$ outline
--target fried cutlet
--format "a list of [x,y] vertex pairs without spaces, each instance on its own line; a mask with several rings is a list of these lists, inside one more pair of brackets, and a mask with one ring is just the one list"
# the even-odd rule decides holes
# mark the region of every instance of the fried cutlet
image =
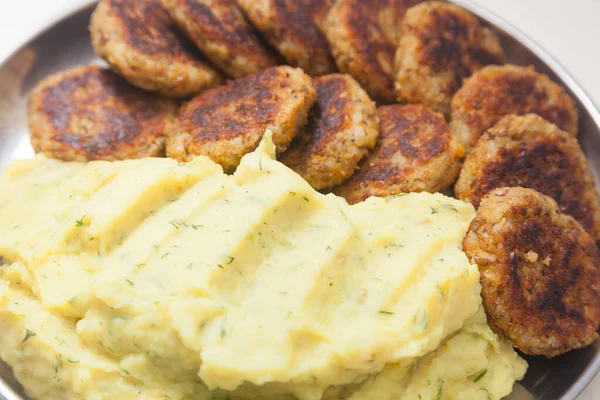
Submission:
[[367,155],[369,150],[375,145],[379,129],[378,117],[375,104],[355,80],[348,75],[332,74],[313,79],[313,84],[317,93],[317,100],[309,116],[308,124],[303,127],[286,152],[279,157],[280,161],[290,167],[305,179],[316,189],[321,189],[339,185],[354,173],[359,161]]
[[482,199],[476,218],[472,222],[463,243],[463,249],[471,261],[478,265],[481,277],[483,303],[490,324],[496,331],[505,334],[523,353],[551,357],[588,345],[598,337],[597,331],[600,324],[600,259],[595,241],[574,218],[561,213],[555,201],[532,189],[516,188],[501,188],[492,191]]
[[237,0],[249,19],[270,45],[274,47],[290,65],[301,68],[311,76],[319,76],[337,71],[327,41],[316,20],[312,19],[315,12],[314,8],[309,1],[295,0]]
[[474,146],[480,136],[503,117],[510,114],[523,115],[529,113],[534,113],[557,125],[574,136],[578,134],[578,114],[573,100],[562,86],[550,80],[548,76],[537,72],[532,68],[510,65],[490,66],[484,68],[465,81],[461,88],[452,99],[451,108],[451,129],[466,149]]
[[237,78],[252,74],[276,65],[280,64],[278,58],[264,43],[244,16],[234,0],[160,0],[171,17],[211,62],[222,70],[230,77]]
[[450,3],[433,1],[417,5],[407,11],[401,26],[401,37],[395,58],[395,88],[398,101],[423,104],[446,115],[450,113],[450,103],[453,95],[460,87],[464,79],[487,64],[504,64],[504,54],[499,40],[491,30],[481,25],[477,18],[465,9]]
[[452,136],[443,115],[435,112],[422,105],[391,105],[379,107],[378,112],[380,123],[380,132],[378,141],[373,151],[360,165],[358,171],[343,184],[332,190],[352,204],[362,201],[372,196],[384,197],[409,192],[435,192],[443,190],[452,184],[459,171],[462,148]]
[[287,148],[302,126],[306,124],[308,112],[316,100],[316,93],[312,85],[311,78],[299,69],[286,66],[269,68],[262,72],[232,81],[223,86],[211,89],[183,104],[169,131],[167,143],[167,155],[182,161],[187,161],[195,155],[204,155],[221,165],[228,172],[232,171],[239,163],[243,155],[256,149],[266,129],[271,130],[273,139],[279,154]]
[[394,91],[394,55],[397,47],[400,23],[407,9],[423,0],[337,0],[328,15],[325,27],[325,31],[338,68],[341,72],[349,74],[355,78],[373,99],[380,103],[386,104],[395,102],[396,98]]
[[133,86],[110,70],[97,66],[87,65],[53,75],[41,81],[30,94],[28,116],[32,144],[36,152],[41,152],[58,159],[69,161],[114,160],[158,156],[164,155],[165,133],[166,126],[176,113],[176,106],[174,102],[143,91]]
[[199,93],[222,82],[222,75],[208,63],[187,39],[179,32],[158,0],[101,0],[91,18],[90,29],[92,44],[96,53],[107,61],[113,70],[140,88],[172,97],[185,97]]

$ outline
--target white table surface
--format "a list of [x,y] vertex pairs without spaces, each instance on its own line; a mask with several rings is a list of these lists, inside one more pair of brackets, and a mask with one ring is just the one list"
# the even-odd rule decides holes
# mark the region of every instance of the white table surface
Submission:
[[[600,38],[600,0],[470,0],[486,7],[515,25],[559,60],[588,93],[596,104],[600,106],[600,48],[597,43]],[[0,0],[0,61],[5,58],[33,35],[73,8],[92,2],[88,0]],[[600,375],[593,382],[578,400],[600,400]]]

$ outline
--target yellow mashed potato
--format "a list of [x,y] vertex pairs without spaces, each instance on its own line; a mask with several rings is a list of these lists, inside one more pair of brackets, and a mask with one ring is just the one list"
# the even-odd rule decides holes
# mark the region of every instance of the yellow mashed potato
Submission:
[[506,341],[490,331],[481,308],[479,273],[461,250],[461,241],[475,212],[471,206],[440,194],[409,194],[386,199],[370,199],[353,207],[333,195],[320,195],[295,173],[273,159],[274,148],[267,136],[257,151],[246,156],[234,175],[229,176],[205,157],[183,165],[169,159],[146,159],[115,162],[66,163],[41,157],[12,163],[0,180],[0,354],[32,397],[39,399],[198,399],[296,399],[304,400],[497,399],[509,394],[515,381],[523,377],[527,365]]

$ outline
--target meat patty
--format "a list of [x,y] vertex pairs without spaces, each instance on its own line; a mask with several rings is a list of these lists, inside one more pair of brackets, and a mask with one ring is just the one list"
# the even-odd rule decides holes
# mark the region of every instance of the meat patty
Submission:
[[207,62],[188,40],[178,31],[158,0],[101,0],[91,18],[90,29],[92,44],[96,53],[107,61],[113,70],[140,88],[173,97],[183,97],[193,95],[220,84],[223,79],[221,74]]
[[306,125],[308,112],[316,100],[316,93],[309,77],[302,70],[286,66],[279,66],[230,82],[223,86],[209,90],[184,104],[180,109],[177,117],[170,128],[167,143],[167,155],[182,161],[187,161],[195,155],[204,155],[221,165],[228,172],[237,167],[243,155],[255,149],[267,129],[271,130],[273,139],[279,154],[287,148],[302,126]]
[[394,91],[394,55],[397,46],[400,23],[407,9],[424,0],[337,0],[328,15],[325,30],[337,67],[341,72],[349,74],[354,77],[375,101],[385,104],[395,102],[396,98]]
[[420,103],[449,116],[451,97],[460,87],[464,79],[487,64],[504,64],[504,54],[498,38],[490,29],[483,27],[475,16],[461,7],[449,3],[432,1],[421,4],[411,8],[407,11],[401,26],[401,37],[395,59],[396,71],[395,88],[398,100],[411,103]]
[[553,124],[534,114],[530,114],[523,116],[507,116],[486,132],[467,156],[455,187],[455,194],[459,199],[473,203],[477,208],[484,195],[493,189],[506,186],[520,186],[534,189],[556,200],[562,212],[574,217],[596,240],[600,240],[600,203],[588,162],[576,139]]
[[234,0],[160,0],[171,17],[211,62],[233,78],[237,78],[252,74],[279,64],[278,58],[264,43],[244,16]]
[[133,86],[109,70],[97,66],[87,65],[53,75],[41,81],[30,94],[28,116],[31,142],[36,152],[41,152],[58,159],[69,161],[116,160],[164,155],[165,133],[166,126],[176,113],[176,106],[174,102],[143,91]]
[[313,79],[313,84],[317,93],[317,100],[310,114],[308,123],[293,141],[289,149],[280,156],[279,160],[294,170],[312,185],[317,190],[340,184],[353,174],[360,160],[368,154],[368,150],[374,147],[379,131],[379,121],[375,104],[355,80],[348,75],[332,74]]
[[470,260],[478,265],[481,276],[483,302],[491,327],[505,335],[524,353],[551,357],[588,345],[598,337],[597,331],[600,324],[600,260],[595,242],[573,217],[562,214],[554,200],[531,189],[517,188],[501,188],[492,191],[482,199],[476,218],[472,222],[463,243],[463,248]]
[[[263,36],[283,57],[290,65],[301,68],[307,73],[313,76],[328,74],[336,71],[334,62],[325,36],[314,17],[319,15],[315,9],[316,0],[238,0],[238,2],[250,20]],[[323,2],[321,7],[326,6],[328,2]]]
[[573,100],[562,86],[550,80],[548,76],[537,72],[531,67],[523,67],[511,65],[489,66],[484,68],[465,81],[461,88],[452,99],[451,108],[451,129],[463,145],[467,148],[473,147],[481,135],[503,117],[512,114],[523,115],[529,113],[534,113],[557,125],[574,136],[578,134],[578,114]]
[[334,188],[333,192],[343,197],[352,204],[362,201],[372,196],[384,197],[409,192],[435,192],[443,190],[453,183],[459,171],[463,151],[451,134],[443,115],[435,112],[422,105],[391,105],[379,107],[378,112],[380,120],[380,132],[378,141],[373,152],[361,163],[357,172],[342,185]]

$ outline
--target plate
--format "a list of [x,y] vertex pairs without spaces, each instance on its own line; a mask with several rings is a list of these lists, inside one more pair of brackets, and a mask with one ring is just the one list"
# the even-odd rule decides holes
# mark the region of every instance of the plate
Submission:
[[[25,45],[0,65],[0,169],[13,158],[26,158],[34,155],[29,142],[26,118],[27,94],[40,80],[49,74],[87,63],[102,63],[93,53],[87,28],[93,6],[87,6],[64,18]],[[506,52],[507,62],[520,65],[532,65],[539,71],[547,74],[554,80],[564,85],[577,102],[580,115],[580,142],[592,167],[597,185],[600,172],[600,114],[583,90],[556,61],[514,27],[491,13],[464,0],[453,1],[470,10],[497,31]],[[509,400],[573,400],[588,385],[600,369],[600,340],[591,346],[553,359],[526,357],[530,367],[525,379],[516,386]],[[9,368],[0,361],[0,398],[7,400],[29,400],[15,381]]]

